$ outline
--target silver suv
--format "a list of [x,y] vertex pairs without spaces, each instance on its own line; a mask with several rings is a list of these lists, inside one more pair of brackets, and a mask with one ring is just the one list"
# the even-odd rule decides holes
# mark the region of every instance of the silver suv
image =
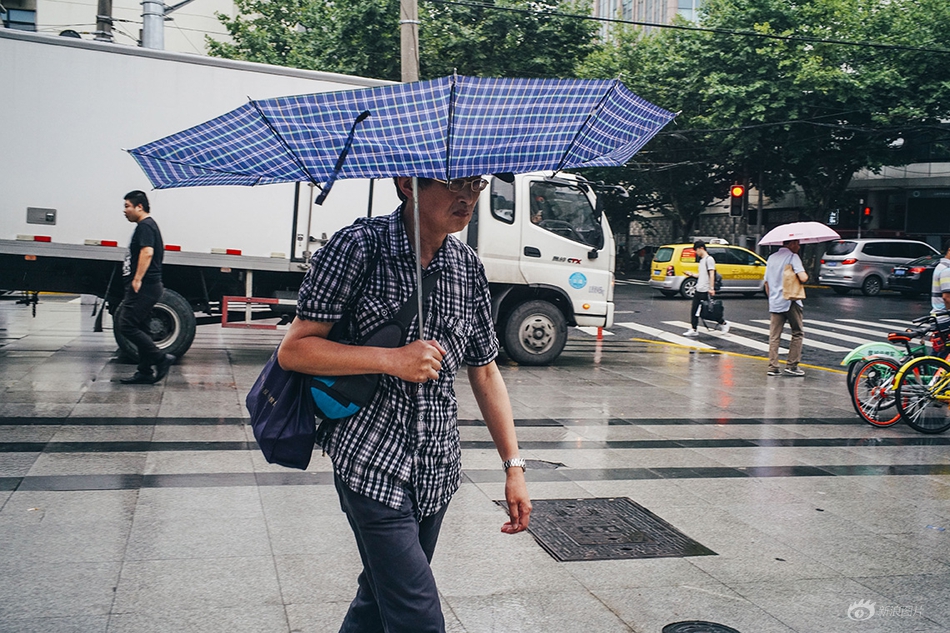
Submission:
[[864,295],[871,296],[878,295],[881,290],[887,287],[887,279],[893,267],[906,263],[915,258],[937,253],[935,249],[923,242],[907,240],[883,239],[847,239],[831,242],[821,261],[819,273],[819,283],[830,286],[836,293],[844,295],[854,288],[860,288]]

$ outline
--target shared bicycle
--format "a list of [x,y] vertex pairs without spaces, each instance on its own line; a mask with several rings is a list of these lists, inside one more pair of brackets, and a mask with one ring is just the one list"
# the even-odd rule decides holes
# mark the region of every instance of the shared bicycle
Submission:
[[[950,363],[945,359],[950,351],[950,312],[942,311],[913,320],[916,327],[902,332],[890,333],[884,348],[877,344],[865,345],[851,353],[845,360],[849,365],[848,386],[851,400],[857,414],[866,422],[877,427],[888,427],[904,419],[911,428],[924,433],[940,433],[950,428],[950,414],[947,409],[950,402]],[[927,355],[927,342],[932,347],[933,355]],[[903,345],[903,352],[897,345]]]

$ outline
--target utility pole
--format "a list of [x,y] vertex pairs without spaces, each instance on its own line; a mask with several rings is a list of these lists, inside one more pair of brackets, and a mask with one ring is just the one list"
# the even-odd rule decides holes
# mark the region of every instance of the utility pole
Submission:
[[194,0],[184,0],[172,6],[165,5],[163,0],[143,0],[143,25],[141,41],[141,47],[164,51],[164,24],[167,15],[191,3]]
[[141,46],[144,48],[159,50],[164,50],[164,30],[165,8],[163,0],[143,0],[142,4],[143,8],[143,26],[141,40]]
[[763,213],[763,203],[764,173],[762,169],[760,169],[759,180],[757,184],[757,216],[756,231],[755,246],[754,250],[759,254],[762,249],[758,245],[759,240],[763,237],[763,226],[764,222]]
[[402,82],[414,82],[419,80],[418,15],[417,0],[400,0],[400,23],[401,45],[401,76]]
[[95,41],[113,42],[112,26],[113,22],[112,17],[112,0],[98,0],[95,37]]

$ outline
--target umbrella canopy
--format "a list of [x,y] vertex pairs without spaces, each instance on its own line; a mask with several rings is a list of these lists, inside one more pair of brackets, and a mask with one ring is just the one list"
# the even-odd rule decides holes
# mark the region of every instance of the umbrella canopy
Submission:
[[494,79],[451,76],[429,81],[253,101],[207,122],[129,151],[157,189],[209,185],[255,185],[285,182],[309,182],[325,188],[336,179],[411,176],[451,179],[496,173],[623,165],[676,115],[633,95],[617,80]]
[[762,245],[780,245],[787,241],[797,240],[802,244],[816,243],[840,239],[840,235],[834,230],[819,222],[808,221],[784,224],[774,228],[765,235],[757,244]]

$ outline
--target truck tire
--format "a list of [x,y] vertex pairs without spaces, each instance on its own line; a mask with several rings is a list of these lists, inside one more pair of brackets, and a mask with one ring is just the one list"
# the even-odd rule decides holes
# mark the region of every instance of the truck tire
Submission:
[[[162,296],[153,308],[148,321],[148,328],[157,347],[164,352],[179,358],[185,354],[193,342],[196,331],[196,321],[193,309],[181,295],[171,289],[165,289]],[[139,360],[138,350],[120,331],[118,325],[123,307],[121,303],[114,313],[114,336],[122,352],[135,362]]]
[[510,358],[523,365],[547,365],[554,361],[563,350],[567,339],[566,319],[561,311],[551,303],[541,300],[533,300],[521,304],[510,313],[504,328],[504,340],[506,352]]

